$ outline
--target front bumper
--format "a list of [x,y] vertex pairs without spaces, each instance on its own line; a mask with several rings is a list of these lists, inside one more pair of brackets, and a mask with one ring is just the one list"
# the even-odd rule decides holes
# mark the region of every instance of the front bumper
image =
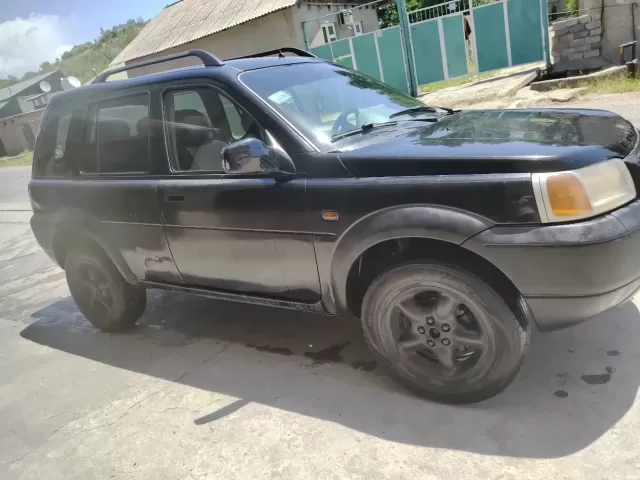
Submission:
[[597,218],[572,224],[510,227],[494,227],[467,240],[463,246],[487,259],[504,273],[516,286],[527,302],[540,330],[545,331],[560,329],[583,321],[601,313],[631,298],[640,288],[640,201],[636,201],[617,210]]

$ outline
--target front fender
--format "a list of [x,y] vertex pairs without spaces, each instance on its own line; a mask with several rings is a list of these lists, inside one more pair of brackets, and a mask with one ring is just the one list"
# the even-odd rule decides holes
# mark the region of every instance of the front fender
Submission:
[[337,241],[333,251],[331,263],[331,297],[340,312],[347,312],[346,282],[350,269],[359,256],[371,247],[384,241],[403,238],[423,238],[444,241],[459,245],[469,238],[491,227],[493,223],[484,218],[468,212],[455,209],[429,205],[406,205],[376,211],[362,218],[348,228]]

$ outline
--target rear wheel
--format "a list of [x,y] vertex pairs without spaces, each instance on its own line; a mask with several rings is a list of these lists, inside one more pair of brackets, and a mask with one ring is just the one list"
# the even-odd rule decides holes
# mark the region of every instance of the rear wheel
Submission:
[[392,268],[377,278],[368,289],[363,302],[363,322],[366,339],[379,362],[390,370],[393,377],[403,385],[431,399],[449,403],[471,403],[491,397],[505,388],[515,377],[521,366],[528,344],[528,331],[501,297],[484,281],[456,266],[425,260]]
[[127,283],[107,256],[99,249],[88,246],[83,246],[67,254],[65,265],[67,282],[72,296],[79,309],[89,322],[101,330],[108,332],[114,332],[121,331],[132,326],[142,315],[146,307],[146,292],[143,287]]

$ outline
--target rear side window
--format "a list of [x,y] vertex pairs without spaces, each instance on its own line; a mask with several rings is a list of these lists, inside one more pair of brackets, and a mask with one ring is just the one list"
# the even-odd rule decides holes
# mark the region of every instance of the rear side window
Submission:
[[149,95],[145,93],[102,102],[92,106],[84,134],[85,148],[80,170],[86,174],[144,173],[149,171],[150,159],[150,129],[151,123],[149,117]]
[[60,118],[58,123],[54,154],[54,163],[64,159],[66,151],[69,130],[71,123],[72,114],[68,114],[61,117]]
[[62,176],[72,171],[72,163],[67,153],[68,144],[70,139],[69,133],[72,117],[72,113],[68,113],[61,115],[53,113],[47,115],[43,120],[39,137],[37,143],[34,158],[34,174],[38,176]]

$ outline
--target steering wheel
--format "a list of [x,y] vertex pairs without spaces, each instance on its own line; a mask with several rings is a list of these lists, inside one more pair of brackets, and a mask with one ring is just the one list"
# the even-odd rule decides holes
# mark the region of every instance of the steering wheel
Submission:
[[[359,117],[360,111],[356,108],[353,108],[341,113],[332,126],[331,135],[336,135],[353,129],[353,127],[360,127]],[[347,117],[352,114],[356,115],[355,116],[356,121],[355,125],[347,121]]]

